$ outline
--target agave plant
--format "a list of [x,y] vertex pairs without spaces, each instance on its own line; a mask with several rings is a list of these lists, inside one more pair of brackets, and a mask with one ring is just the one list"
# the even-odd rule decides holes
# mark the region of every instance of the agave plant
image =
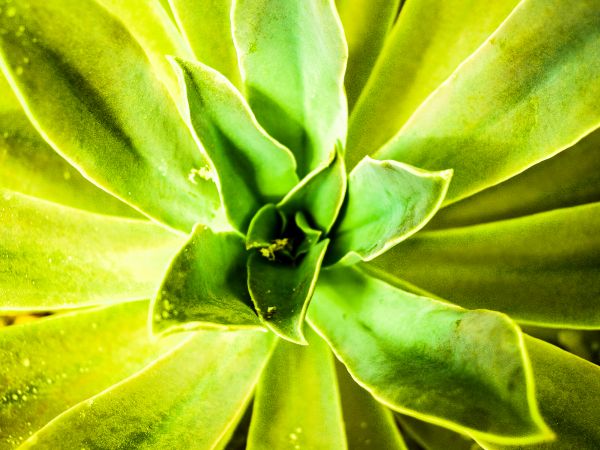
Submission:
[[50,313],[48,317],[0,329],[0,448],[97,449],[235,449],[419,449],[507,448],[600,449],[600,368],[575,354],[594,360],[600,325],[600,153],[600,11],[598,0],[407,0],[169,0],[1,0],[0,5],[0,63],[2,70],[0,181],[0,311],[5,315]]

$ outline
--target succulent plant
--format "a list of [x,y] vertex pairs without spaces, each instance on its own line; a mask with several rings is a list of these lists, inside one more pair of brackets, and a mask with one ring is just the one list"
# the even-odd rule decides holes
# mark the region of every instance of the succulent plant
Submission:
[[0,104],[0,312],[6,317],[45,313],[48,317],[0,328],[0,448],[97,449],[301,449],[450,449],[487,448],[600,449],[600,370],[597,365],[600,319],[600,130],[600,8],[599,0],[406,0],[131,0],[0,0],[0,66],[4,74]]

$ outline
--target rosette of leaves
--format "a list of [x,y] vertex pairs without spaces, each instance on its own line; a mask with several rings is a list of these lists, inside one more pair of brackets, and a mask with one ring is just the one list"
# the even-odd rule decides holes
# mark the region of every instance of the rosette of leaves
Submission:
[[0,448],[96,449],[163,448],[333,449],[488,448],[598,449],[600,445],[600,368],[573,353],[589,357],[599,347],[592,330],[600,328],[600,155],[600,5],[597,0],[445,0],[244,0],[230,1],[4,0],[0,2],[0,64],[4,77],[0,102],[0,309],[5,316],[46,312],[49,317],[0,329]]

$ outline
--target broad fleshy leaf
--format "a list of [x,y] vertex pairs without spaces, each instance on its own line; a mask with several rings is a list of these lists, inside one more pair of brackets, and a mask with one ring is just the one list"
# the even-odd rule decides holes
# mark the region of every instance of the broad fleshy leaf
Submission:
[[304,347],[283,341],[279,341],[257,387],[247,447],[248,450],[295,449],[301,448],[318,450],[347,449],[344,426],[332,354],[324,341],[311,330],[307,330],[308,346]]
[[301,178],[327,161],[339,141],[345,144],[347,116],[347,108],[343,85],[343,80],[347,57],[347,50],[340,22],[332,0],[308,0],[304,1],[274,0],[235,0],[233,12],[233,32],[247,98],[259,122],[272,136],[291,150],[296,158],[298,174]]
[[427,99],[393,139],[375,154],[376,158],[399,160],[428,170],[455,169],[454,177],[446,199],[448,203],[457,201],[498,183],[571,146],[600,125],[600,111],[596,99],[600,97],[600,11],[596,0],[583,0],[573,3],[560,0],[526,0],[521,2],[502,26]]
[[461,228],[420,233],[368,264],[399,278],[404,279],[459,305],[469,308],[484,308],[503,312],[524,323],[546,326],[576,328],[600,328],[600,233],[600,203],[571,207],[516,219]]
[[346,93],[348,98],[349,110],[353,108],[374,67],[386,37],[391,29],[394,21],[398,14],[400,0],[336,0],[336,4],[343,26],[348,48],[348,61],[345,79]]
[[205,331],[196,333],[195,337],[155,362],[143,371],[63,413],[29,439],[22,448],[50,449],[65,448],[214,448],[240,418],[272,348],[272,335],[253,331],[222,332]]
[[214,166],[219,181],[221,197],[230,223],[240,231],[245,232],[252,217],[263,204],[280,200],[298,181],[295,171],[296,166],[293,156],[290,151],[275,141],[261,128],[244,99],[230,82],[222,75],[205,65],[176,59],[175,63],[181,77],[181,83],[185,86],[189,105],[189,117],[197,135]]
[[360,259],[371,260],[418,231],[431,219],[442,203],[452,176],[452,171],[428,172],[394,161],[378,161],[366,157],[349,175],[348,200],[332,233],[332,244],[327,261],[355,262]]
[[231,22],[231,16],[232,0],[206,0],[199,2],[195,0],[169,0],[175,17],[180,29],[192,48],[197,60],[217,70],[231,81],[236,87],[241,88],[241,80],[236,51],[233,41]]
[[148,301],[140,301],[80,312],[60,315],[22,325],[0,328],[0,357],[2,361],[0,368],[0,448],[14,448],[56,416],[76,404],[96,394],[136,372],[181,341],[181,335],[152,343],[148,340],[147,320]]
[[232,232],[215,232],[203,226],[198,226],[190,239],[183,247],[171,263],[152,306],[153,331],[158,332],[204,328],[209,327],[230,328],[261,327],[260,322],[252,308],[252,301],[248,293],[246,277],[246,254],[243,238]]
[[333,154],[328,164],[316,169],[308,175],[292,190],[286,196],[278,205],[279,209],[289,215],[296,212],[301,212],[313,226],[325,233],[329,232],[335,221],[342,206],[346,192],[347,178],[342,151],[339,147]]
[[409,416],[396,413],[397,419],[404,431],[426,450],[481,450],[480,446],[467,436],[420,420],[415,419]]
[[[569,449],[594,450],[600,447],[600,410],[597,405],[600,397],[600,370],[598,366],[581,359],[554,346],[528,336],[525,341],[532,362],[542,414],[556,433],[556,441],[521,448],[535,450],[558,450]],[[483,447],[491,450],[514,449],[516,447],[506,447],[482,442]]]
[[[484,42],[509,14],[520,0],[496,0],[492,2],[484,0],[413,0],[405,3],[378,59],[372,75],[350,117],[347,160],[349,167],[353,167],[366,155],[372,154],[393,137],[419,106],[460,64]],[[349,66],[352,60],[351,52]]]
[[248,259],[248,288],[256,310],[265,325],[281,337],[297,344],[306,344],[303,328],[305,316],[310,302],[329,240],[325,239],[313,246],[304,254],[292,261],[274,259],[270,259],[257,252],[253,252]]
[[450,228],[517,217],[555,209],[600,201],[600,129],[584,138],[574,146],[545,161],[540,162],[522,173],[504,182],[465,199],[439,211],[428,226],[429,229]]
[[338,380],[348,447],[351,450],[362,450],[366,448],[392,450],[405,450],[406,446],[401,436],[392,414],[387,408],[375,400],[372,395],[357,384],[348,373],[346,369],[342,364],[337,364]]
[[352,269],[322,271],[309,314],[309,321],[327,341],[355,379],[381,402],[398,411],[463,433],[467,432],[478,438],[509,444],[524,444],[542,441],[552,436],[539,414],[534,396],[533,376],[523,345],[520,330],[504,315],[487,311],[470,311],[431,299],[410,294]]
[[52,146],[86,177],[114,195],[126,201],[147,215],[174,228],[189,232],[196,222],[211,223],[220,220],[218,192],[212,181],[189,179],[190,173],[203,167],[206,163],[168,92],[154,74],[153,68],[144,51],[119,21],[93,0],[31,0],[27,2],[14,2],[7,6],[10,10],[0,16],[0,27],[7,32],[0,35],[0,57],[2,68],[35,126]]
[[44,311],[78,307],[148,298],[153,296],[169,261],[183,243],[181,238],[150,222],[94,214],[51,203],[6,190],[0,191],[0,311]]

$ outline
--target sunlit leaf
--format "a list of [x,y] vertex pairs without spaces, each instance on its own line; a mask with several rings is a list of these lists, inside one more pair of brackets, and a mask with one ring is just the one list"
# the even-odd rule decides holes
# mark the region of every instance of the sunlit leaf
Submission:
[[322,272],[309,313],[309,320],[324,337],[355,379],[386,405],[402,413],[487,440],[509,444],[526,444],[546,440],[552,436],[539,414],[534,396],[533,379],[519,329],[505,316],[494,312],[466,310],[431,299],[410,294],[352,269]]
[[448,300],[468,308],[485,308],[504,312],[525,323],[558,327],[600,328],[600,233],[600,202],[515,219],[468,227],[420,233],[369,264],[397,277],[408,281]]
[[417,442],[426,450],[478,450],[482,448],[467,436],[405,415],[395,414],[403,429]]
[[347,50],[338,16],[332,1],[312,0],[293,2],[286,0],[236,0],[233,13],[233,31],[247,97],[259,121],[272,136],[285,145],[294,153],[298,164],[298,174],[302,177],[328,160],[338,141],[345,142],[346,134],[347,108],[343,85],[343,77],[347,56]]
[[249,432],[247,450],[294,449],[303,448],[316,450],[347,449],[339,395],[332,355],[324,341],[312,331],[307,331],[308,346],[304,347],[283,341],[279,341],[257,387],[251,424]]
[[94,214],[58,205],[5,190],[0,191],[0,310],[8,311],[27,310],[52,310],[147,298],[153,296],[169,261],[182,244],[182,239],[147,221],[119,218]]

